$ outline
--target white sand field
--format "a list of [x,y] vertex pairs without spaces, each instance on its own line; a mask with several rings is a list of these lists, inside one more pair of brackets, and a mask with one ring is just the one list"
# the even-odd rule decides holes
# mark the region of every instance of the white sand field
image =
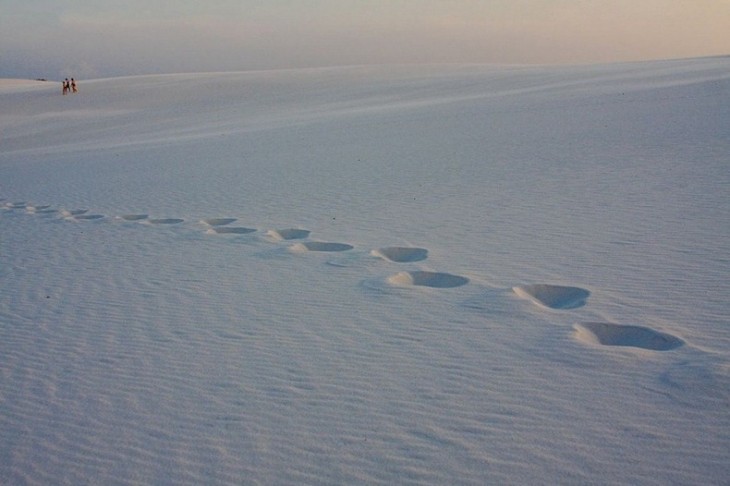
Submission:
[[60,83],[0,80],[0,484],[263,484],[577,484],[729,484],[730,456],[730,57],[669,61],[575,67],[518,67],[467,65],[358,67],[258,72],[194,74],[80,80],[78,94],[62,96]]

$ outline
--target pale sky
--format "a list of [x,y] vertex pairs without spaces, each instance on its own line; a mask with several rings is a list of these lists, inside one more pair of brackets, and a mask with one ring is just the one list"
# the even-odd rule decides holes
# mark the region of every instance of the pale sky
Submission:
[[92,78],[142,74],[241,70],[388,63],[441,63],[576,64],[692,57],[730,54],[730,0],[116,0],[0,0],[0,78],[11,77],[58,79],[67,76]]

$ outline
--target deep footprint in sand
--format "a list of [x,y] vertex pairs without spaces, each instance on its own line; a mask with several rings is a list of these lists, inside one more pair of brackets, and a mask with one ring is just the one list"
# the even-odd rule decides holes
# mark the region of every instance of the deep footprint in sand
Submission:
[[295,244],[290,247],[291,251],[298,252],[304,252],[308,251],[315,252],[339,252],[351,250],[355,247],[346,243],[324,242],[315,242],[303,242]]
[[106,216],[99,214],[80,214],[82,215],[77,215],[73,217],[74,219],[79,220],[93,220],[102,219]]
[[585,305],[586,301],[590,294],[588,290],[582,288],[566,286],[543,284],[533,284],[513,287],[513,291],[519,296],[531,301],[540,306],[552,309],[558,309],[562,310],[578,308]]
[[242,227],[214,226],[206,231],[206,233],[211,234],[236,234],[236,235],[252,233],[258,231],[253,228]]
[[657,331],[643,326],[623,325],[600,322],[587,322],[574,325],[574,336],[579,340],[586,343],[610,346],[620,346],[633,347],[657,351],[665,351],[674,349],[683,345],[684,341],[675,336]]
[[27,204],[26,209],[29,213],[46,212],[50,209],[50,205],[28,205]]
[[17,202],[11,203],[13,202],[7,202],[2,206],[8,209],[22,209],[26,208],[27,204],[26,202]]
[[159,219],[151,219],[147,221],[151,224],[158,225],[172,225],[181,223],[185,220],[177,218],[161,218]]
[[124,215],[120,216],[120,218],[126,221],[140,221],[145,220],[149,217],[148,216],[147,214],[126,214],[128,215]]
[[206,225],[215,227],[228,225],[236,221],[236,218],[208,218],[201,220],[201,224],[202,223]]
[[385,247],[370,251],[371,254],[392,262],[401,263],[407,263],[425,260],[428,255],[428,250],[423,248],[409,247]]
[[84,209],[68,210],[64,209],[60,211],[61,216],[62,216],[66,218],[76,218],[85,214],[89,211],[88,209]]
[[287,229],[273,230],[268,231],[267,235],[277,240],[287,240],[304,239],[308,237],[311,233],[309,230],[292,228]]
[[400,272],[388,278],[387,281],[389,284],[401,286],[420,286],[436,288],[452,288],[465,285],[469,282],[468,278],[462,276],[445,273],[425,271],[411,271],[409,272]]

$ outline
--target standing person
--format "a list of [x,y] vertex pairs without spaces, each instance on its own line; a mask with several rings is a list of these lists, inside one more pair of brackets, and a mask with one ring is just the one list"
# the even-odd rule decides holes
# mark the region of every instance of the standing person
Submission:
[[62,92],[64,96],[65,95],[69,92],[69,89],[70,87],[68,78],[66,78],[63,82],[63,88]]
[[75,78],[71,78],[71,84],[70,84],[72,92],[74,93],[78,93],[76,83],[74,79]]

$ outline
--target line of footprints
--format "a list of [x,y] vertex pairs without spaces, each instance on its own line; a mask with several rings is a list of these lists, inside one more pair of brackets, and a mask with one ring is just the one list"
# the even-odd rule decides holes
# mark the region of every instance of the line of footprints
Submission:
[[[584,322],[574,325],[576,337],[584,342],[609,346],[626,346],[657,351],[668,351],[682,346],[684,341],[673,335],[642,326],[616,324],[607,322]],[[518,296],[546,309],[567,310],[584,306],[590,294],[588,290],[578,287],[547,284],[530,284],[512,287],[512,291]],[[468,278],[453,274],[418,270],[399,272],[387,278],[386,284],[394,286],[418,286],[445,289],[459,287],[470,283]],[[291,241],[290,250],[294,252],[346,252],[355,248],[345,243],[314,241],[308,239],[311,231],[295,228],[268,230],[267,236],[278,241]],[[23,202],[8,202],[0,197],[0,209],[8,211],[24,211],[30,214],[58,214],[63,219],[75,221],[90,221],[106,219],[106,215],[90,213],[87,209],[70,210],[53,208],[49,205],[36,205]],[[428,249],[414,247],[384,247],[370,251],[372,255],[393,263],[409,263],[427,260]],[[200,221],[208,234],[233,235],[243,235],[257,232],[257,229],[234,225],[236,218],[208,218]],[[151,218],[146,214],[128,214],[115,217],[123,221],[154,225],[177,225],[186,220],[178,218]]]

